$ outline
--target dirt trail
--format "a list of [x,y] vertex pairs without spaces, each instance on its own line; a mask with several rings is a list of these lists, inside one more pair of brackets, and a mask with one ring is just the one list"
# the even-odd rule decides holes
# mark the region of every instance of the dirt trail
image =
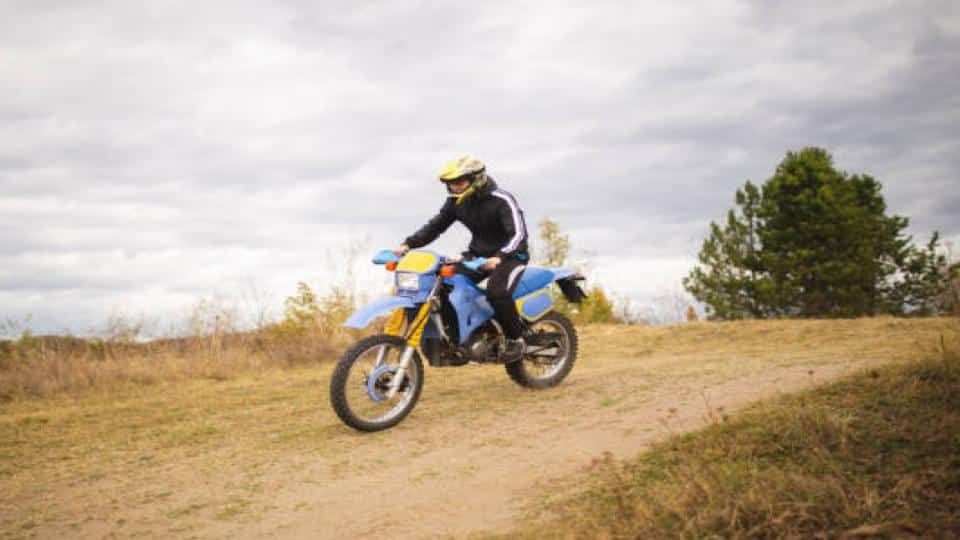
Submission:
[[[818,367],[811,378],[809,366],[771,367],[735,381],[712,383],[697,376],[662,385],[656,391],[606,407],[575,396],[536,403],[534,394],[518,410],[466,420],[455,417],[427,426],[413,421],[389,443],[373,445],[351,456],[351,461],[384,463],[384,467],[359,471],[319,484],[289,484],[276,498],[278,507],[294,508],[306,502],[316,511],[284,516],[280,512],[241,534],[294,538],[388,536],[392,538],[418,538],[439,535],[463,536],[475,531],[508,530],[524,512],[524,503],[548,495],[553,485],[580,471],[593,459],[608,451],[619,458],[634,455],[653,442],[672,434],[704,426],[710,414],[719,415],[755,400],[804,388],[868,365],[869,361],[839,366]],[[567,388],[605,388],[612,384],[629,385],[644,381],[642,377],[632,378],[630,371],[612,377],[583,372]],[[410,445],[424,432],[437,444],[417,452],[409,452]],[[323,478],[327,469],[320,463],[303,471],[307,477]],[[396,460],[403,464],[401,470],[385,465]]]
[[[190,408],[193,420],[220,426],[227,435],[210,444],[196,434],[173,445],[131,446],[144,431],[121,435],[108,470],[100,474],[78,473],[85,461],[71,461],[30,472],[44,488],[30,492],[31,481],[13,476],[10,507],[0,497],[0,518],[12,513],[9,524],[32,508],[51,507],[50,516],[34,518],[31,526],[0,531],[2,537],[311,538],[399,538],[462,537],[480,531],[508,531],[538,509],[545,498],[576,489],[592,461],[607,452],[625,458],[672,434],[691,430],[754,401],[819,384],[860,369],[905,359],[916,353],[917,328],[886,327],[884,323],[801,323],[773,322],[751,326],[689,325],[683,331],[594,327],[584,330],[581,360],[563,385],[547,391],[529,391],[513,385],[499,366],[428,369],[423,397],[411,416],[393,430],[362,435],[340,425],[325,402],[330,367],[209,387],[186,388],[170,399]],[[100,413],[83,412],[84,418],[117,417],[132,405],[119,401]],[[262,405],[247,400],[236,406],[227,397],[235,394],[261,397]],[[215,409],[198,405],[204,392],[214,393]],[[937,327],[922,328],[923,339],[936,335]],[[289,393],[267,394],[286,383]],[[302,423],[284,426],[291,417]],[[99,451],[81,448],[84,456]],[[305,394],[310,402],[295,401]]]

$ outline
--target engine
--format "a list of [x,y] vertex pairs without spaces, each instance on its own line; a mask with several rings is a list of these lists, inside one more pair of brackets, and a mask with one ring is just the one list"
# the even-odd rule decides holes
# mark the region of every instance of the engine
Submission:
[[497,351],[499,344],[498,335],[484,332],[476,332],[462,347],[465,353],[467,360],[480,363],[487,362],[495,362],[497,358]]

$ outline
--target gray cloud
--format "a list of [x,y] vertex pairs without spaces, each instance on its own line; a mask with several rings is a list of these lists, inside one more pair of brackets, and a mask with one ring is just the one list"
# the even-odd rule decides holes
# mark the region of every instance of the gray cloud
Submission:
[[[492,174],[522,201],[531,224],[550,216],[568,230],[581,256],[595,260],[594,277],[627,294],[647,297],[679,280],[695,256],[709,221],[721,218],[742,182],[766,180],[786,151],[817,144],[833,151],[838,167],[882,181],[891,211],[911,216],[911,232],[922,239],[935,229],[960,239],[956,209],[960,146],[955,127],[960,116],[960,9],[953,2],[793,4],[731,1],[682,4],[607,2],[536,5],[374,2],[344,10],[324,2],[219,2],[145,7],[127,2],[7,2],[0,23],[0,226],[0,317],[32,314],[38,328],[91,328],[113,308],[173,317],[195,299],[253,279],[280,297],[299,279],[329,282],[343,245],[363,241],[375,247],[394,244],[418,227],[443,201],[432,173],[455,153],[472,152],[488,162]],[[467,235],[459,228],[437,244],[443,251],[457,252]],[[375,286],[379,273],[363,277]]]

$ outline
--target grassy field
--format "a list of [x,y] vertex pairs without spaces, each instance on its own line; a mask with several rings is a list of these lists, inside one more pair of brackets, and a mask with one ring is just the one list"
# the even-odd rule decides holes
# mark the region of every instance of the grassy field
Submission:
[[[582,329],[582,357],[567,383],[549,392],[530,392],[511,384],[499,368],[428,369],[423,399],[411,417],[393,431],[361,436],[341,426],[328,407],[326,390],[332,365],[323,363],[240,372],[225,378],[191,377],[88,388],[39,398],[21,398],[0,405],[0,538],[62,537],[253,537],[264,531],[281,536],[310,537],[308,524],[325,520],[334,508],[341,523],[353,523],[349,508],[332,505],[349,500],[357,486],[390,482],[387,464],[398,457],[410,460],[398,484],[422,489],[404,496],[429,511],[443,502],[439,495],[461,492],[465,499],[500,487],[539,506],[537,488],[524,486],[547,480],[541,476],[522,477],[520,466],[543,450],[530,441],[565,440],[568,453],[558,452],[547,471],[575,472],[606,448],[638,449],[659,438],[657,415],[723,418],[727,412],[702,400],[703,388],[716,389],[716,396],[741,393],[745,399],[771,381],[804,384],[848,366],[901,364],[935,354],[939,336],[956,328],[956,319],[907,320],[885,318],[865,320],[696,323],[671,327],[590,326]],[[852,444],[856,423],[843,414],[826,412],[818,406],[810,408],[809,431],[793,435],[826,448]],[[471,513],[446,512],[452,523],[431,534],[511,526],[518,506],[494,494],[484,517],[458,528],[453,524],[474,519]],[[622,477],[642,469],[604,462],[583,474]],[[728,458],[711,444],[687,442],[681,455],[702,453],[721,463]],[[399,536],[424,536],[419,524],[401,519],[394,525]],[[852,399],[858,394],[844,390],[825,395],[824,402]],[[785,469],[780,480],[785,487],[805,477]],[[715,427],[715,438],[735,425],[751,426],[749,419]],[[719,489],[706,495],[719,504],[731,493]],[[884,370],[874,383],[893,384]],[[608,497],[602,486],[587,501]],[[725,515],[706,504],[707,517]],[[683,430],[692,425],[676,421],[670,429]],[[759,466],[758,456],[748,455],[748,466]],[[557,532],[580,524],[556,523]],[[896,399],[909,402],[900,385]],[[633,529],[609,529],[611,536]],[[659,461],[676,459],[661,451]],[[691,498],[690,504],[702,507],[703,500]],[[439,515],[424,523],[444,523]],[[631,501],[615,490],[616,500]],[[731,468],[747,466],[731,460]]]
[[634,459],[617,460],[608,455],[593,462],[589,470],[589,488],[562,501],[550,503],[547,512],[560,517],[510,532],[502,538],[763,538],[960,537],[960,324],[943,333],[938,349],[919,343],[915,360],[868,371],[821,388],[760,403],[733,417],[712,415],[709,428],[669,439]]

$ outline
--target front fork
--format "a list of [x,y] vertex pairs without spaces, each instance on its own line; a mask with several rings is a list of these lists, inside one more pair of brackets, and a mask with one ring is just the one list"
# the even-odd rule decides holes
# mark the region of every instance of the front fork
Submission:
[[385,400],[389,400],[396,396],[405,377],[406,371],[413,356],[416,351],[414,347],[407,345],[403,350],[397,371],[391,381],[390,386],[385,396]]
[[[396,308],[393,312],[384,330],[387,335],[398,336],[402,334],[404,324],[406,320],[406,313],[404,308]],[[374,369],[378,368],[382,366],[386,359],[388,351],[388,346],[383,345],[378,350]]]
[[[406,345],[401,355],[397,372],[395,373],[385,397],[386,401],[392,399],[398,392],[406,376],[407,370],[414,354],[418,352],[424,331],[430,315],[434,308],[434,299],[441,280],[439,278],[431,292],[421,306],[416,316],[405,332]],[[381,364],[385,353],[385,347],[378,352],[377,365]],[[399,315],[395,313],[394,318],[398,318],[403,313],[398,310]],[[391,319],[390,330],[395,329]]]

